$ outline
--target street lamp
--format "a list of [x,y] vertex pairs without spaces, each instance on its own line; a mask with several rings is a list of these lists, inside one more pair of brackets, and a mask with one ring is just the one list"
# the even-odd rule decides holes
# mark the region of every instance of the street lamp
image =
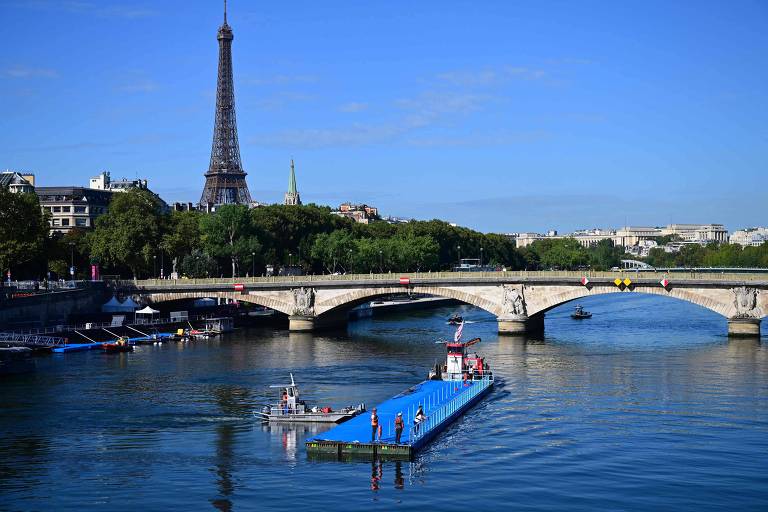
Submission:
[[72,242],[67,243],[70,247],[71,254],[71,258],[70,273],[72,280],[74,280],[74,270],[75,272],[74,265],[74,243]]
[[292,253],[289,252],[289,266],[292,266]]
[[156,255],[153,255],[153,279],[157,277],[156,261],[157,257]]
[[379,251],[380,261],[380,273],[384,272],[383,271],[383,262],[382,264],[383,256],[383,251],[381,250]]
[[255,277],[255,252],[252,252],[252,271],[251,276],[254,277]]
[[459,245],[457,246],[458,252],[458,264],[459,270],[461,267],[461,246]]
[[482,267],[483,261],[483,247],[481,247],[480,250],[480,267]]

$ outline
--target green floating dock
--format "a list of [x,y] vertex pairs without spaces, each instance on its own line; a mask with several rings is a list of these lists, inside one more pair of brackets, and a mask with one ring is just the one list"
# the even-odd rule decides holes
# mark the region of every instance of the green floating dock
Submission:
[[[432,439],[482,398],[493,387],[493,376],[485,376],[469,382],[428,380],[420,383],[376,406],[382,432],[381,437],[371,441],[370,411],[357,416],[344,423],[306,441],[307,453],[310,458],[341,460],[362,458],[409,459]],[[398,412],[402,413],[405,425],[399,445],[395,443],[394,420]],[[419,405],[423,406],[427,419],[416,431],[413,420]]]

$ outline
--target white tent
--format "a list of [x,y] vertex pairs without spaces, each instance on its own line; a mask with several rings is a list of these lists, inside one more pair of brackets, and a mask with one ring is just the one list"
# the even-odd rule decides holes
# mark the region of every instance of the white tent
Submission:
[[136,311],[135,313],[138,314],[148,314],[150,315],[159,313],[159,311],[151,308],[150,306],[145,306],[144,308]]
[[[117,312],[131,312],[135,310],[134,306],[138,306],[133,301],[129,299],[123,303],[119,302],[115,295],[106,303],[101,306],[102,312],[112,313]],[[127,301],[130,300],[130,303]]]

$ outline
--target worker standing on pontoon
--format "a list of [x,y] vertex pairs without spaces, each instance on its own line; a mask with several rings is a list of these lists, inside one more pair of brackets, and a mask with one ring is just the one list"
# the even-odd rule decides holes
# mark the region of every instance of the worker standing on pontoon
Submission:
[[371,439],[371,443],[375,442],[377,434],[379,430],[379,421],[376,408],[373,407],[371,415],[371,424],[372,430]]
[[400,445],[402,432],[404,428],[404,422],[402,416],[402,412],[398,412],[394,422],[395,424],[395,443]]

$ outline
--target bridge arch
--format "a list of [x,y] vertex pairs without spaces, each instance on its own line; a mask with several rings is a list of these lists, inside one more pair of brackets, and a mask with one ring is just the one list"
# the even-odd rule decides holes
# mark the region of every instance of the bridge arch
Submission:
[[278,311],[287,315],[291,315],[294,306],[276,298],[266,295],[249,293],[245,294],[238,292],[214,291],[185,291],[181,292],[169,292],[140,294],[141,299],[145,299],[154,304],[169,301],[188,299],[211,298],[223,298],[250,303],[269,308]]
[[553,293],[551,289],[540,294],[535,294],[535,288],[529,292],[533,300],[527,311],[530,316],[546,312],[558,306],[571,301],[591,296],[621,293],[634,293],[649,294],[673,298],[692,303],[712,311],[726,318],[736,317],[736,310],[731,293],[724,290],[714,296],[711,292],[705,294],[703,290],[683,288],[675,288],[667,289],[660,287],[648,287],[642,286],[634,288],[630,291],[611,285],[588,287],[566,287]]
[[[356,289],[316,304],[316,313],[321,320],[324,315],[337,315],[347,311],[359,305],[383,296],[402,294],[406,291],[402,286],[385,287]],[[497,316],[501,313],[497,304],[491,299],[459,289],[448,287],[416,285],[409,288],[410,293],[428,295],[452,299],[475,306]]]

